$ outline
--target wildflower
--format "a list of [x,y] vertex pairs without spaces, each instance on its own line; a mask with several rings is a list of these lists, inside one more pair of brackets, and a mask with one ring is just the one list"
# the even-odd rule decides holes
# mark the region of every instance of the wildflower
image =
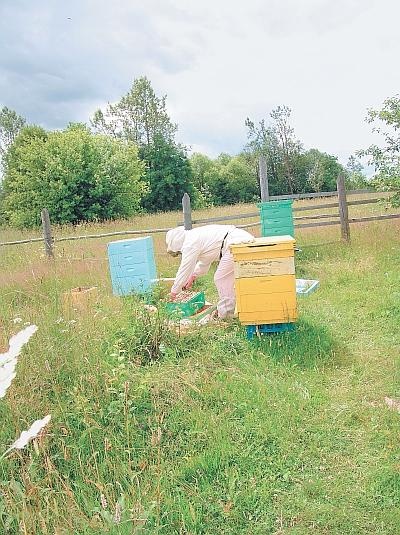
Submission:
[[102,495],[101,493],[100,498],[101,505],[103,509],[107,509],[108,505],[106,498],[103,493]]
[[115,507],[114,522],[115,524],[119,524],[121,521],[122,512],[122,508],[119,502],[117,502]]

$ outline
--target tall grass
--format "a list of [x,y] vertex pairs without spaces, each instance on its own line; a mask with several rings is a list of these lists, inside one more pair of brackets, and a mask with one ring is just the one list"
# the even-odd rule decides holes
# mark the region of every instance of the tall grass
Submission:
[[[385,405],[384,397],[400,398],[399,377],[400,319],[399,296],[400,228],[396,220],[352,227],[352,245],[346,246],[338,242],[338,228],[303,231],[296,237],[303,252],[296,254],[297,275],[321,280],[319,291],[299,301],[300,319],[296,332],[248,341],[241,326],[234,322],[224,329],[212,325],[183,337],[164,328],[163,317],[150,317],[133,299],[117,299],[111,295],[105,247],[106,241],[69,243],[57,248],[55,262],[48,263],[39,244],[7,249],[2,258],[0,301],[1,348],[15,330],[14,317],[40,326],[18,364],[18,374],[0,405],[0,444],[11,444],[17,434],[40,414],[53,414],[50,432],[33,448],[15,453],[0,462],[0,531],[4,533],[95,534],[103,533],[184,534],[354,534],[365,533],[397,534],[400,523],[399,414]],[[99,286],[100,301],[86,312],[71,318],[64,316],[62,292],[77,285]],[[177,264],[167,259],[161,240],[156,240],[158,266],[163,275],[173,275]],[[211,276],[198,283],[210,299],[216,299]],[[148,220],[149,226],[159,226],[159,220]],[[170,214],[172,223],[179,215]]]

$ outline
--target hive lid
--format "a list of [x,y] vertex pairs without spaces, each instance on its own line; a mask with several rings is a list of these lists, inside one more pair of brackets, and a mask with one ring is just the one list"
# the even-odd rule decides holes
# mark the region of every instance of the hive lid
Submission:
[[285,245],[289,246],[294,247],[295,243],[295,239],[291,236],[287,235],[281,236],[276,236],[257,238],[252,242],[243,243],[231,245],[231,250],[238,250],[246,248],[252,248],[270,246]]
[[150,236],[139,236],[141,237],[132,238],[128,238],[119,240],[115,240],[107,243],[108,246],[115,244],[120,244],[137,241],[137,242],[149,240],[149,238],[152,239],[152,237]]
[[290,206],[294,203],[292,199],[287,199],[285,200],[278,200],[266,201],[259,203],[257,203],[257,207],[262,208],[269,207],[273,208],[286,206]]

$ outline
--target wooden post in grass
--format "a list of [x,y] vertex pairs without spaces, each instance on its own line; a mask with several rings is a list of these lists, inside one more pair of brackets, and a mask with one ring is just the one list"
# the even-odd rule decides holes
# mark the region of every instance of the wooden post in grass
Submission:
[[268,202],[269,200],[269,189],[267,173],[267,166],[266,159],[264,155],[259,156],[259,173],[260,181],[261,201],[264,202]]
[[42,210],[41,215],[42,224],[43,232],[43,236],[46,254],[48,258],[53,258],[54,254],[53,253],[53,239],[51,231],[51,227],[49,215],[48,211],[46,208]]
[[183,214],[184,222],[184,226],[185,230],[191,230],[192,228],[191,206],[190,200],[190,196],[186,193],[184,193],[182,200]]
[[350,240],[350,230],[348,214],[348,208],[346,194],[344,174],[340,173],[337,179],[337,188],[339,207],[339,214],[341,226],[341,236],[344,241],[349,242]]

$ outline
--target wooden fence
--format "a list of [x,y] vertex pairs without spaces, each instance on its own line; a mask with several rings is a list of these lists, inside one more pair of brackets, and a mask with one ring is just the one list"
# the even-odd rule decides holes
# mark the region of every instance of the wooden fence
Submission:
[[[346,197],[355,195],[368,194],[379,195],[379,193],[371,189],[363,189],[346,191],[345,187],[345,183],[343,175],[339,175],[337,182],[337,190],[330,192],[323,192],[304,194],[284,195],[267,197],[269,201],[288,199],[298,200],[303,199],[336,197],[338,201],[307,206],[301,206],[292,208],[294,213],[301,212],[337,208],[339,212],[328,214],[306,215],[294,216],[294,225],[296,229],[303,228],[309,228],[336,225],[341,225],[341,235],[343,240],[350,241],[350,224],[381,220],[394,219],[400,218],[400,214],[393,214],[353,218],[349,217],[348,206],[363,205],[382,202],[381,198],[373,198],[350,201]],[[183,204],[184,222],[178,222],[178,225],[184,225],[186,229],[190,229],[193,225],[198,224],[202,225],[212,223],[254,218],[259,216],[259,212],[254,212],[202,219],[191,219],[190,199],[186,193],[183,200]],[[247,228],[260,225],[260,222],[238,225],[241,228]],[[328,221],[319,221],[326,219],[331,219]]]
[[[365,189],[346,191],[343,175],[339,175],[337,182],[337,191],[288,195],[268,196],[268,184],[261,185],[266,176],[262,171],[262,162],[260,162],[261,189],[265,202],[269,201],[289,199],[296,200],[322,198],[336,198],[335,202],[326,202],[309,206],[296,206],[292,209],[295,214],[310,211],[337,208],[338,212],[328,214],[294,215],[295,229],[340,225],[342,240],[350,241],[350,224],[400,218],[400,213],[395,214],[350,218],[348,212],[348,206],[364,205],[381,202],[380,198],[369,198],[361,200],[348,201],[348,196],[367,194],[380,195],[375,190]],[[44,242],[45,251],[48,257],[53,257],[53,251],[54,243],[64,241],[135,235],[143,235],[165,233],[171,228],[155,228],[139,230],[132,230],[64,237],[54,237],[52,231],[49,215],[47,209],[43,209],[41,214],[43,234],[43,238],[34,238],[0,243],[0,246],[7,246],[38,242]],[[182,200],[183,214],[183,221],[177,222],[178,225],[184,225],[185,229],[190,229],[195,225],[251,219],[259,216],[259,212],[241,213],[233,215],[200,219],[192,219],[192,214],[189,194],[185,193]],[[248,228],[260,225],[260,221],[247,223],[236,225],[241,228]]]

